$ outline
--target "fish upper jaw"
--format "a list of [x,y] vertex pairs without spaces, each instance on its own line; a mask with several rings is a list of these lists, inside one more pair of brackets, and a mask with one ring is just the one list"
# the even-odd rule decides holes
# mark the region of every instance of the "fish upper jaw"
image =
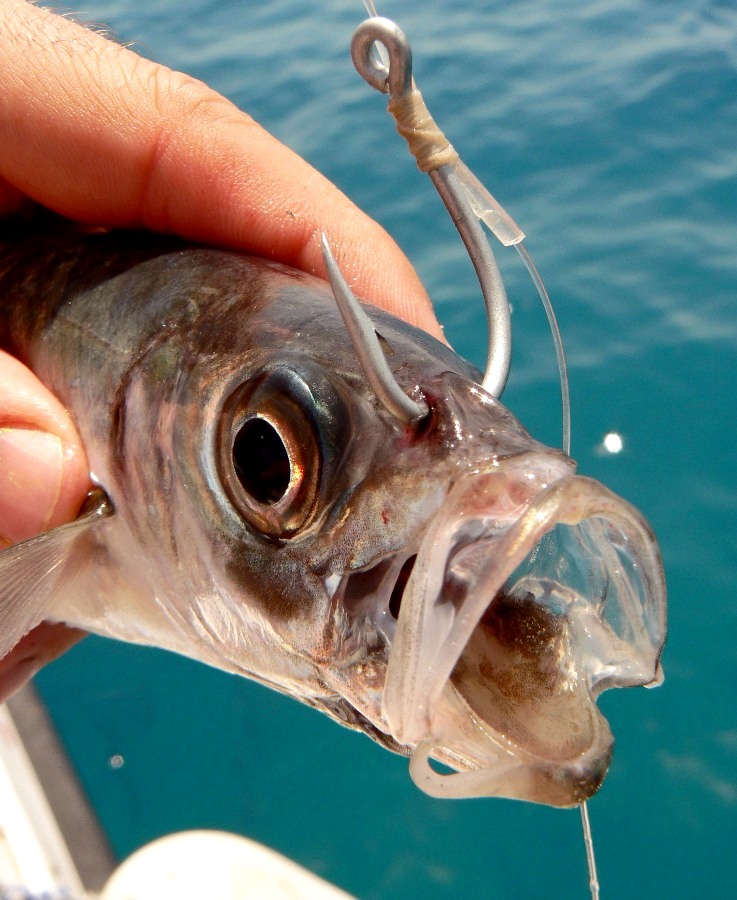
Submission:
[[[570,462],[556,455],[532,452],[499,463],[498,470],[464,478],[454,486],[425,533],[404,593],[388,662],[380,712],[387,730],[399,744],[415,746],[410,773],[422,789],[437,796],[506,796],[563,807],[578,804],[598,788],[608,768],[612,744],[611,733],[594,700],[605,688],[658,682],[659,658],[665,636],[665,599],[662,567],[655,539],[639,513],[596,482],[573,474]],[[457,774],[441,775],[428,764],[431,756],[459,770]]]

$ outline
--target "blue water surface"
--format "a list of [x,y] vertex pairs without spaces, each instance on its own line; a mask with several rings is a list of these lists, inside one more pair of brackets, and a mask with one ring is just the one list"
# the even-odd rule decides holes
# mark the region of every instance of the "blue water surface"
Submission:
[[[584,473],[595,476],[643,510],[661,540],[670,593],[670,631],[663,688],[607,693],[600,702],[618,739],[611,773],[590,806],[604,898],[732,896],[737,882],[737,716],[734,692],[737,685],[737,458],[737,295],[737,8],[732,0],[504,0],[387,0],[380,11],[400,21],[414,44],[416,77],[436,118],[471,167],[520,223],[555,303],[569,357],[573,415],[573,454]],[[499,800],[444,802],[426,798],[409,781],[406,762],[296,703],[247,682],[159,652],[90,639],[40,676],[38,684],[117,854],[121,856],[165,832],[188,828],[225,828],[262,840],[362,898],[570,898],[588,895],[578,814]],[[480,366],[485,358],[483,306],[464,251],[428,182],[416,171],[384,110],[384,101],[355,74],[348,53],[350,34],[364,14],[349,0],[250,2],[246,0],[89,0],[85,17],[107,24],[141,53],[210,82],[323,172],[392,233],[419,269],[455,348]],[[554,445],[560,438],[557,374],[545,320],[520,265],[503,255],[515,329],[514,363],[505,401],[538,438]],[[614,456],[601,448],[610,430],[623,435],[624,451]]]

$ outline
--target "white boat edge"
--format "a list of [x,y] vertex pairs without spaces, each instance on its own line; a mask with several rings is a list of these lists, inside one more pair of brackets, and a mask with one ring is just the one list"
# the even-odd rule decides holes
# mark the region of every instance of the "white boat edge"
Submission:
[[7,704],[0,707],[0,895],[35,896],[76,898],[85,896],[84,888],[50,805],[21,739]]

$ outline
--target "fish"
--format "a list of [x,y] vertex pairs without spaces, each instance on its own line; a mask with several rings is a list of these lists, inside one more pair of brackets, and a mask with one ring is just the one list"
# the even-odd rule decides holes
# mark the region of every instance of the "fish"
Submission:
[[561,807],[577,806],[599,789],[609,765],[614,738],[595,700],[605,688],[659,684],[666,629],[665,580],[656,538],[640,512],[593,479],[577,474],[573,459],[536,441],[504,405],[480,386],[480,373],[442,342],[379,309],[363,304],[395,381],[426,412],[417,420],[399,418],[381,402],[365,373],[327,283],[272,261],[139,232],[95,231],[56,221],[6,229],[0,236],[0,346],[24,361],[70,411],[80,432],[97,486],[77,520],[0,552],[0,659],[39,623],[56,622],[124,641],[160,647],[269,685],[410,758],[410,775],[425,792],[442,797],[501,796]]

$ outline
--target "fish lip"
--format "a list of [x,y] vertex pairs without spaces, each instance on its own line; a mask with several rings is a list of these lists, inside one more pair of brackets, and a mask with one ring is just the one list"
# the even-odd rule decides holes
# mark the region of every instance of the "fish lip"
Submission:
[[[608,771],[613,749],[613,737],[606,721],[600,715],[603,731],[593,751],[565,765],[553,765],[541,760],[510,760],[507,765],[501,765],[493,773],[483,768],[461,768],[444,749],[436,747],[432,741],[424,741],[417,745],[410,757],[410,774],[416,785],[429,795],[442,799],[459,799],[476,796],[491,796],[511,798],[561,808],[570,808],[579,805],[592,797],[601,786]],[[431,757],[460,770],[450,775],[440,773],[430,763]]]
[[[613,742],[607,722],[595,706],[595,697],[606,687],[657,681],[660,655],[665,635],[663,568],[653,534],[639,513],[596,481],[559,469],[560,477],[531,492],[515,521],[503,532],[477,543],[495,550],[495,557],[476,571],[476,585],[454,606],[439,596],[421,612],[412,602],[422,591],[422,584],[410,581],[400,615],[389,661],[381,712],[397,741],[416,745],[411,771],[420,788],[437,796],[510,796],[556,806],[576,805],[599,788],[608,767]],[[485,724],[481,729],[469,714],[465,721],[450,696],[455,690],[451,679],[490,603],[482,598],[494,597],[513,572],[532,551],[542,535],[559,525],[577,526],[594,517],[614,523],[635,542],[648,609],[654,649],[647,665],[591,676],[581,695],[592,737],[587,747],[568,758],[550,760],[529,750]],[[472,542],[455,544],[446,555],[446,574]],[[459,770],[459,774],[441,775],[429,767],[430,755]],[[437,548],[437,539],[432,547],[424,542],[420,550],[419,580],[428,566],[428,554]],[[422,642],[435,643],[435,653],[423,654]],[[512,487],[523,469],[505,475]],[[488,589],[478,590],[478,583],[487,584]],[[468,599],[476,593],[476,607]],[[489,732],[482,740],[479,731]],[[461,486],[460,495],[469,488]]]

